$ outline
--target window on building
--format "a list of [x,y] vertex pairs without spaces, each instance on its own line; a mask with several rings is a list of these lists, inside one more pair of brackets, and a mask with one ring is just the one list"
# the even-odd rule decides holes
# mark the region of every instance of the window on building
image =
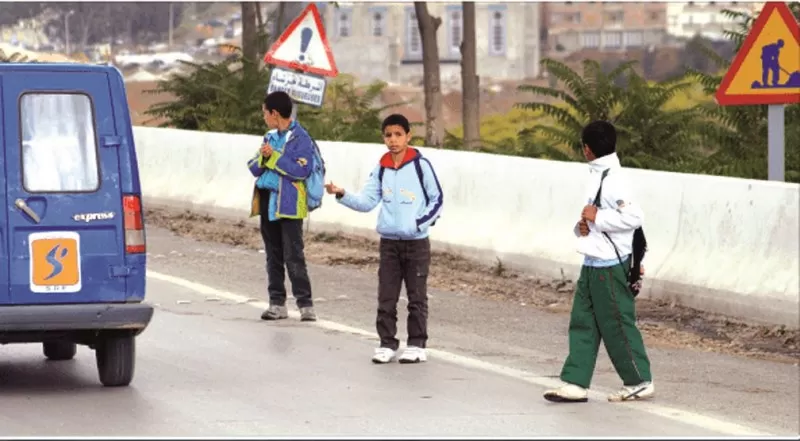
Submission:
[[386,23],[385,16],[385,12],[381,10],[377,10],[372,12],[371,17],[371,35],[377,37],[381,37],[385,35],[385,29]]
[[22,96],[20,103],[21,144],[23,161],[23,185],[27,192],[93,192],[99,188],[98,157],[92,101],[87,95],[74,93],[47,94],[43,93],[30,93]]
[[459,8],[453,8],[448,10],[448,33],[449,51],[451,55],[460,55],[460,47],[463,36],[463,21],[462,10]]
[[348,37],[352,35],[351,11],[349,10],[339,9],[341,10],[336,11],[337,16],[337,24],[336,28],[338,37]]
[[595,48],[599,47],[600,43],[600,32],[586,32],[581,35],[581,44],[583,48]]
[[624,43],[626,47],[635,47],[642,46],[644,42],[644,37],[642,31],[628,31],[624,33]]
[[662,15],[660,11],[651,11],[650,14],[650,19],[654,21],[657,21],[662,19]]
[[490,10],[489,44],[489,51],[490,55],[504,55],[506,48],[506,11],[503,9],[498,9],[496,10]]
[[604,47],[612,49],[618,48],[622,47],[622,36],[621,32],[605,32],[603,35],[603,43]]
[[570,13],[568,21],[571,23],[580,23],[581,21],[581,14],[580,12],[576,12],[571,14]]
[[624,20],[624,11],[613,11],[606,13],[606,22],[610,24],[615,24],[622,23]]
[[406,15],[406,58],[419,58],[422,54],[421,38],[419,30],[417,18],[415,13],[412,9],[408,9]]

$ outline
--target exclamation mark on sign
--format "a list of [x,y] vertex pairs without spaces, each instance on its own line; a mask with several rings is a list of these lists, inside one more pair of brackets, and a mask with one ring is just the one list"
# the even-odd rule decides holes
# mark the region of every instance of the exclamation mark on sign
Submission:
[[305,53],[307,50],[311,39],[313,35],[313,29],[307,27],[302,30],[301,35],[301,43],[299,59],[301,61],[305,61]]

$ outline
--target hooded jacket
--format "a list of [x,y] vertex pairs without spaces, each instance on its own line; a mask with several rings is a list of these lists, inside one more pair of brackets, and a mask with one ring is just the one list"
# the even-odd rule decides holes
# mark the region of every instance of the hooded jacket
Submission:
[[[358,193],[345,192],[344,196],[337,199],[340,204],[361,212],[368,212],[375,208],[378,204],[382,203],[378,218],[376,230],[382,238],[400,240],[414,240],[428,237],[428,229],[442,213],[443,201],[443,193],[437,177],[430,162],[415,149],[409,147],[403,160],[398,167],[394,166],[390,153],[386,153],[370,174],[362,191]],[[415,159],[419,161],[422,173],[422,185],[414,164]],[[384,168],[382,179],[379,171]]]

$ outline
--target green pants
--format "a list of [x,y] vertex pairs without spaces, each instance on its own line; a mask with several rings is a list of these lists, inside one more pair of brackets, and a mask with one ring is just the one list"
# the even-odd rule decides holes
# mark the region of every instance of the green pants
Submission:
[[651,381],[650,363],[645,350],[642,336],[636,325],[635,301],[627,286],[626,273],[628,261],[625,266],[621,265],[605,268],[582,267],[578,282],[571,313],[569,328],[569,353],[562,370],[560,378],[565,382],[588,388],[592,380],[601,338],[618,375],[626,386],[638,385],[643,382]]

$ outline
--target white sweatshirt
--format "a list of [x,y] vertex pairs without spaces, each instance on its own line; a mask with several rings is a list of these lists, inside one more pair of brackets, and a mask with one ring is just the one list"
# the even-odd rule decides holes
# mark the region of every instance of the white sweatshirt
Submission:
[[585,196],[581,210],[586,205],[592,205],[598,189],[602,173],[605,169],[611,169],[603,182],[600,205],[594,222],[588,222],[590,233],[585,237],[580,235],[577,223],[574,228],[574,233],[577,237],[577,248],[578,252],[592,258],[605,260],[616,259],[617,256],[612,245],[602,233],[607,233],[616,246],[619,254],[623,259],[632,252],[633,232],[643,224],[645,214],[635,202],[627,180],[620,172],[621,168],[618,156],[614,153],[594,160],[589,163],[590,173]]

